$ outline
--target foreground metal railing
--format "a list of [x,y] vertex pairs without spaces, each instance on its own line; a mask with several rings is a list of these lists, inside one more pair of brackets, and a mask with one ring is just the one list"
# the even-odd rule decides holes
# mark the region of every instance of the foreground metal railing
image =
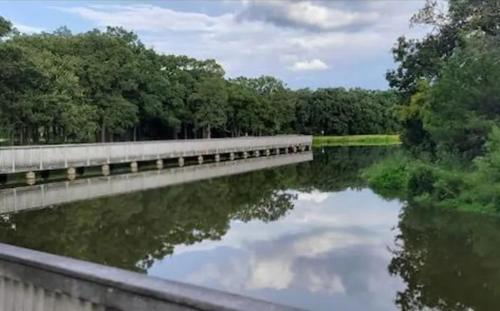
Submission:
[[8,245],[0,243],[0,311],[88,311],[92,310],[113,311],[169,311],[198,310],[272,311],[299,310],[294,308],[200,287],[151,277],[136,273],[82,261]]

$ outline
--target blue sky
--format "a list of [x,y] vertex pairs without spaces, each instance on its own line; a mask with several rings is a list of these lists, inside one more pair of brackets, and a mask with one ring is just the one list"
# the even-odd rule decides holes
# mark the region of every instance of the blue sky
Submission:
[[383,89],[388,87],[384,77],[387,69],[394,67],[390,50],[398,36],[421,37],[427,30],[417,27],[409,28],[409,17],[425,4],[423,0],[361,1],[308,1],[296,0],[266,1],[262,0],[148,1],[109,1],[0,1],[0,15],[11,20],[20,31],[27,32],[51,31],[62,25],[69,27],[73,32],[80,32],[109,25],[122,27],[137,32],[144,43],[158,51],[169,54],[183,54],[202,59],[213,58],[223,65],[228,77],[272,75],[282,79],[292,88],[341,86]]

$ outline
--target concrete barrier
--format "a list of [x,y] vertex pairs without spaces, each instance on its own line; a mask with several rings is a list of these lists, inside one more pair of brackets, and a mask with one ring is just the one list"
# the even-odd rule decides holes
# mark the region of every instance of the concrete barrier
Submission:
[[285,135],[281,136],[228,138],[214,139],[156,141],[113,143],[56,145],[24,146],[4,147],[0,148],[0,174],[19,173],[79,167],[99,166],[108,164],[158,160],[162,159],[221,154],[239,152],[248,152],[280,148],[295,148],[299,146],[310,146],[312,142],[312,136],[292,135]]
[[299,310],[294,308],[200,287],[151,277],[132,272],[13,246],[0,243],[0,311],[87,311],[91,310],[114,311],[213,311],[225,310],[230,311],[276,311]]
[[293,154],[284,154],[263,158],[251,158],[234,161],[228,161],[169,169],[148,171],[103,177],[98,177],[30,186],[4,189],[0,191],[0,214],[9,214],[31,209],[40,208],[71,202],[121,194],[136,191],[140,191],[188,182],[235,174],[313,160],[312,152]]

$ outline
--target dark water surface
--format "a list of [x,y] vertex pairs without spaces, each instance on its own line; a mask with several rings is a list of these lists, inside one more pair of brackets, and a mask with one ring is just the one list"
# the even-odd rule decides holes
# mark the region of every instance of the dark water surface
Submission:
[[16,245],[142,272],[155,276],[214,288],[313,310],[500,310],[500,220],[491,217],[467,215],[407,207],[397,200],[385,200],[371,191],[359,176],[363,168],[393,152],[394,148],[358,147],[317,149],[314,154],[314,161],[122,195],[66,204],[50,208],[0,216],[0,241]]

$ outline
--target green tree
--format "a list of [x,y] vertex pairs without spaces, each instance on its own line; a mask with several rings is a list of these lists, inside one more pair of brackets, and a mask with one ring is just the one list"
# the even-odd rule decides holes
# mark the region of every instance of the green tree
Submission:
[[209,77],[204,79],[196,85],[195,91],[196,92],[189,97],[189,104],[194,114],[194,121],[195,129],[202,129],[204,138],[211,138],[211,134],[213,129],[223,130],[227,120],[227,100],[228,98],[225,81],[221,78],[215,77]]
[[231,136],[241,136],[250,133],[257,133],[263,130],[263,123],[259,116],[259,100],[257,94],[243,82],[243,83],[240,82],[246,78],[241,77],[234,80],[229,80],[228,85],[228,128],[231,133]]
[[443,67],[441,77],[433,86],[430,92],[430,97],[423,116],[424,126],[438,146],[449,152],[457,152],[470,160],[483,152],[483,146],[491,129],[492,125],[500,123],[500,87],[498,83],[500,79],[500,45],[497,39],[490,40],[486,37],[481,36],[477,38],[469,38],[464,46],[458,49]]
[[135,33],[116,27],[109,27],[104,31],[96,29],[75,35],[65,26],[50,33],[22,34],[12,29],[11,23],[2,18],[0,22],[0,35],[4,38],[0,43],[0,128],[0,135],[10,137],[11,142],[17,144],[157,139],[237,136],[244,135],[272,135],[298,132],[310,134],[357,134],[394,132],[393,111],[394,100],[389,93],[356,89],[327,89],[312,91],[292,91],[280,80],[270,76],[247,78],[225,79],[223,67],[213,59],[199,60],[185,56],[163,55],[145,47]]
[[[450,0],[448,13],[440,12],[437,1],[427,1],[426,6],[412,18],[412,23],[432,26],[436,29],[423,39],[416,39],[408,40],[403,37],[399,38],[396,46],[393,50],[394,59],[399,67],[387,73],[387,79],[391,87],[398,91],[404,104],[408,104],[412,95],[419,91],[418,87],[419,81],[424,80],[431,84],[440,78],[443,72],[443,68],[446,64],[449,58],[453,56],[457,48],[463,48],[467,37],[472,34],[479,33],[493,37],[498,37],[500,20],[500,5],[499,1],[477,0]],[[423,120],[416,118],[411,118],[404,121],[405,137],[409,138],[407,144],[414,145],[423,144],[431,147],[433,142],[429,142],[429,135],[423,126]]]
[[7,20],[0,16],[0,38],[6,35],[12,30],[12,26],[11,22]]

